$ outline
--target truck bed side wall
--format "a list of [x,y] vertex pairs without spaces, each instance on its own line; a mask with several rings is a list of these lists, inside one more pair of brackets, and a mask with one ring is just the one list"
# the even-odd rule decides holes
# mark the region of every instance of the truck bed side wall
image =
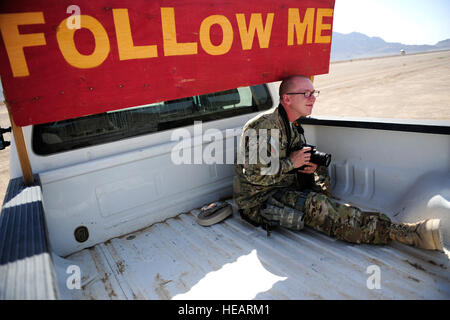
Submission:
[[[170,130],[96,146],[43,157],[29,152],[34,173],[39,172],[42,185],[44,207],[51,245],[55,253],[62,256],[165,220],[187,210],[198,207],[223,197],[232,197],[232,164],[208,164],[202,154],[211,148],[211,140],[201,136],[209,129],[218,129],[222,137],[214,140],[228,153],[235,153],[241,128],[255,113],[204,123],[201,132],[194,132],[193,126],[185,127],[190,138],[185,140],[187,144],[184,151],[191,153],[191,163],[195,163],[195,154],[200,154],[200,164],[174,164],[172,149],[180,143],[180,139],[173,136],[174,130]],[[409,222],[428,217],[441,217],[445,240],[449,238],[450,186],[450,144],[449,125],[436,126],[432,125],[413,126],[393,124],[387,125],[379,122],[349,121],[331,121],[310,119],[305,121],[304,126],[308,143],[317,145],[319,150],[333,155],[329,170],[332,180],[332,191],[337,197],[372,210],[381,210],[395,220]],[[73,233],[80,226],[88,228],[89,238],[84,242],[77,242]],[[31,140],[32,127],[25,127],[24,133],[28,148]],[[270,87],[274,98],[277,93]]]

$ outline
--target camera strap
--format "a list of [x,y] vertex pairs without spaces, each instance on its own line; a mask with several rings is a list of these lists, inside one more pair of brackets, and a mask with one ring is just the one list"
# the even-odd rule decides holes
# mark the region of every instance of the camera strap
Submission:
[[304,134],[304,130],[299,120],[300,119],[298,119],[293,122],[293,125],[295,129],[303,138],[302,140],[307,144],[306,138]]
[[[287,137],[288,143],[288,147],[287,154],[291,154],[291,145],[292,141],[291,128],[292,128],[290,123],[286,112],[284,108],[281,104],[279,104],[278,109],[280,115],[283,121]],[[302,137],[306,144],[306,139],[304,135],[304,130],[299,121],[299,119],[298,119],[293,122],[293,124],[295,129]]]
[[289,155],[291,151],[291,137],[292,139],[291,133],[291,129],[289,120],[286,112],[284,108],[281,104],[279,104],[278,109],[281,119],[282,118],[285,129],[286,135],[287,135],[288,147],[287,154]]

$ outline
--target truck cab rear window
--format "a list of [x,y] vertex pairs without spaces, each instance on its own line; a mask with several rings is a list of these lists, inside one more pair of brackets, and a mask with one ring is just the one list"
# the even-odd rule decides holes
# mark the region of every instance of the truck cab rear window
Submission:
[[272,108],[272,100],[265,84],[248,87],[245,87],[203,95],[145,105],[78,118],[37,125],[33,129],[33,149],[36,154],[47,155],[101,144],[160,131],[186,126],[193,125],[195,120],[205,122],[227,118]]

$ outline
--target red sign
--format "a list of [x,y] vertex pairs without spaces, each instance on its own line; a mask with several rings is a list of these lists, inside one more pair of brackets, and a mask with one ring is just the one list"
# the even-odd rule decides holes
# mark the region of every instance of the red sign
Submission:
[[55,121],[118,109],[279,80],[292,74],[314,75],[328,73],[331,42],[334,0],[291,0],[279,1],[257,0],[229,0],[225,1],[203,0],[190,1],[182,0],[17,0],[0,3],[0,70],[5,97],[9,102],[14,120],[20,126]]

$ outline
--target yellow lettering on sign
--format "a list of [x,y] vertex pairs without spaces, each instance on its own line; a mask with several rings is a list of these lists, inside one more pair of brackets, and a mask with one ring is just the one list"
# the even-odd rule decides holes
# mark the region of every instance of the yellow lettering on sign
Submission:
[[94,18],[88,15],[80,15],[81,27],[89,30],[93,35],[95,39],[95,50],[89,55],[81,54],[76,47],[74,40],[74,36],[77,29],[69,29],[67,26],[67,21],[70,17],[62,21],[58,27],[57,34],[57,41],[61,52],[65,60],[71,65],[77,68],[83,69],[94,68],[102,64],[109,54],[110,50],[110,45],[108,36],[106,31],[100,22]]
[[299,12],[299,8],[289,8],[288,13],[288,45],[290,46],[294,44],[294,31],[297,38],[297,44],[302,45],[303,43],[306,30],[307,30],[307,38],[306,43],[312,43],[313,39],[313,32],[314,22],[315,8],[307,8],[303,21],[300,20]]
[[[228,52],[231,48],[233,40],[233,31],[232,26],[230,22],[225,16],[221,15],[211,15],[202,21],[200,28],[200,34],[199,34],[201,46],[208,54],[213,55],[222,55]],[[210,29],[214,24],[218,24],[222,28],[223,34],[223,38],[221,44],[217,45],[212,44],[210,37]]]
[[251,14],[248,30],[246,25],[245,14],[236,14],[241,40],[243,50],[248,50],[252,49],[254,36],[256,31],[258,38],[260,48],[268,48],[271,34],[274,15],[273,13],[269,13],[266,18],[266,23],[263,27],[262,16],[259,12],[258,14]]
[[164,51],[164,56],[186,55],[197,54],[197,42],[178,43],[177,38],[175,22],[175,15],[174,8],[161,8],[161,18],[163,39]]
[[128,13],[128,9],[113,9],[113,16],[118,46],[119,58],[121,60],[149,58],[157,57],[157,45],[138,46],[134,46],[131,30],[130,22]]
[[317,11],[316,28],[315,39],[315,43],[330,43],[331,41],[331,36],[322,36],[321,34],[323,30],[331,30],[331,24],[323,24],[322,19],[323,21],[323,17],[332,17],[333,15],[333,9],[325,8],[319,8]]
[[14,78],[15,77],[22,77],[30,75],[23,48],[26,47],[46,45],[45,37],[43,33],[25,34],[20,34],[18,27],[20,25],[41,24],[45,23],[43,12],[30,12],[28,13],[22,13],[0,14],[0,30],[2,35]]

